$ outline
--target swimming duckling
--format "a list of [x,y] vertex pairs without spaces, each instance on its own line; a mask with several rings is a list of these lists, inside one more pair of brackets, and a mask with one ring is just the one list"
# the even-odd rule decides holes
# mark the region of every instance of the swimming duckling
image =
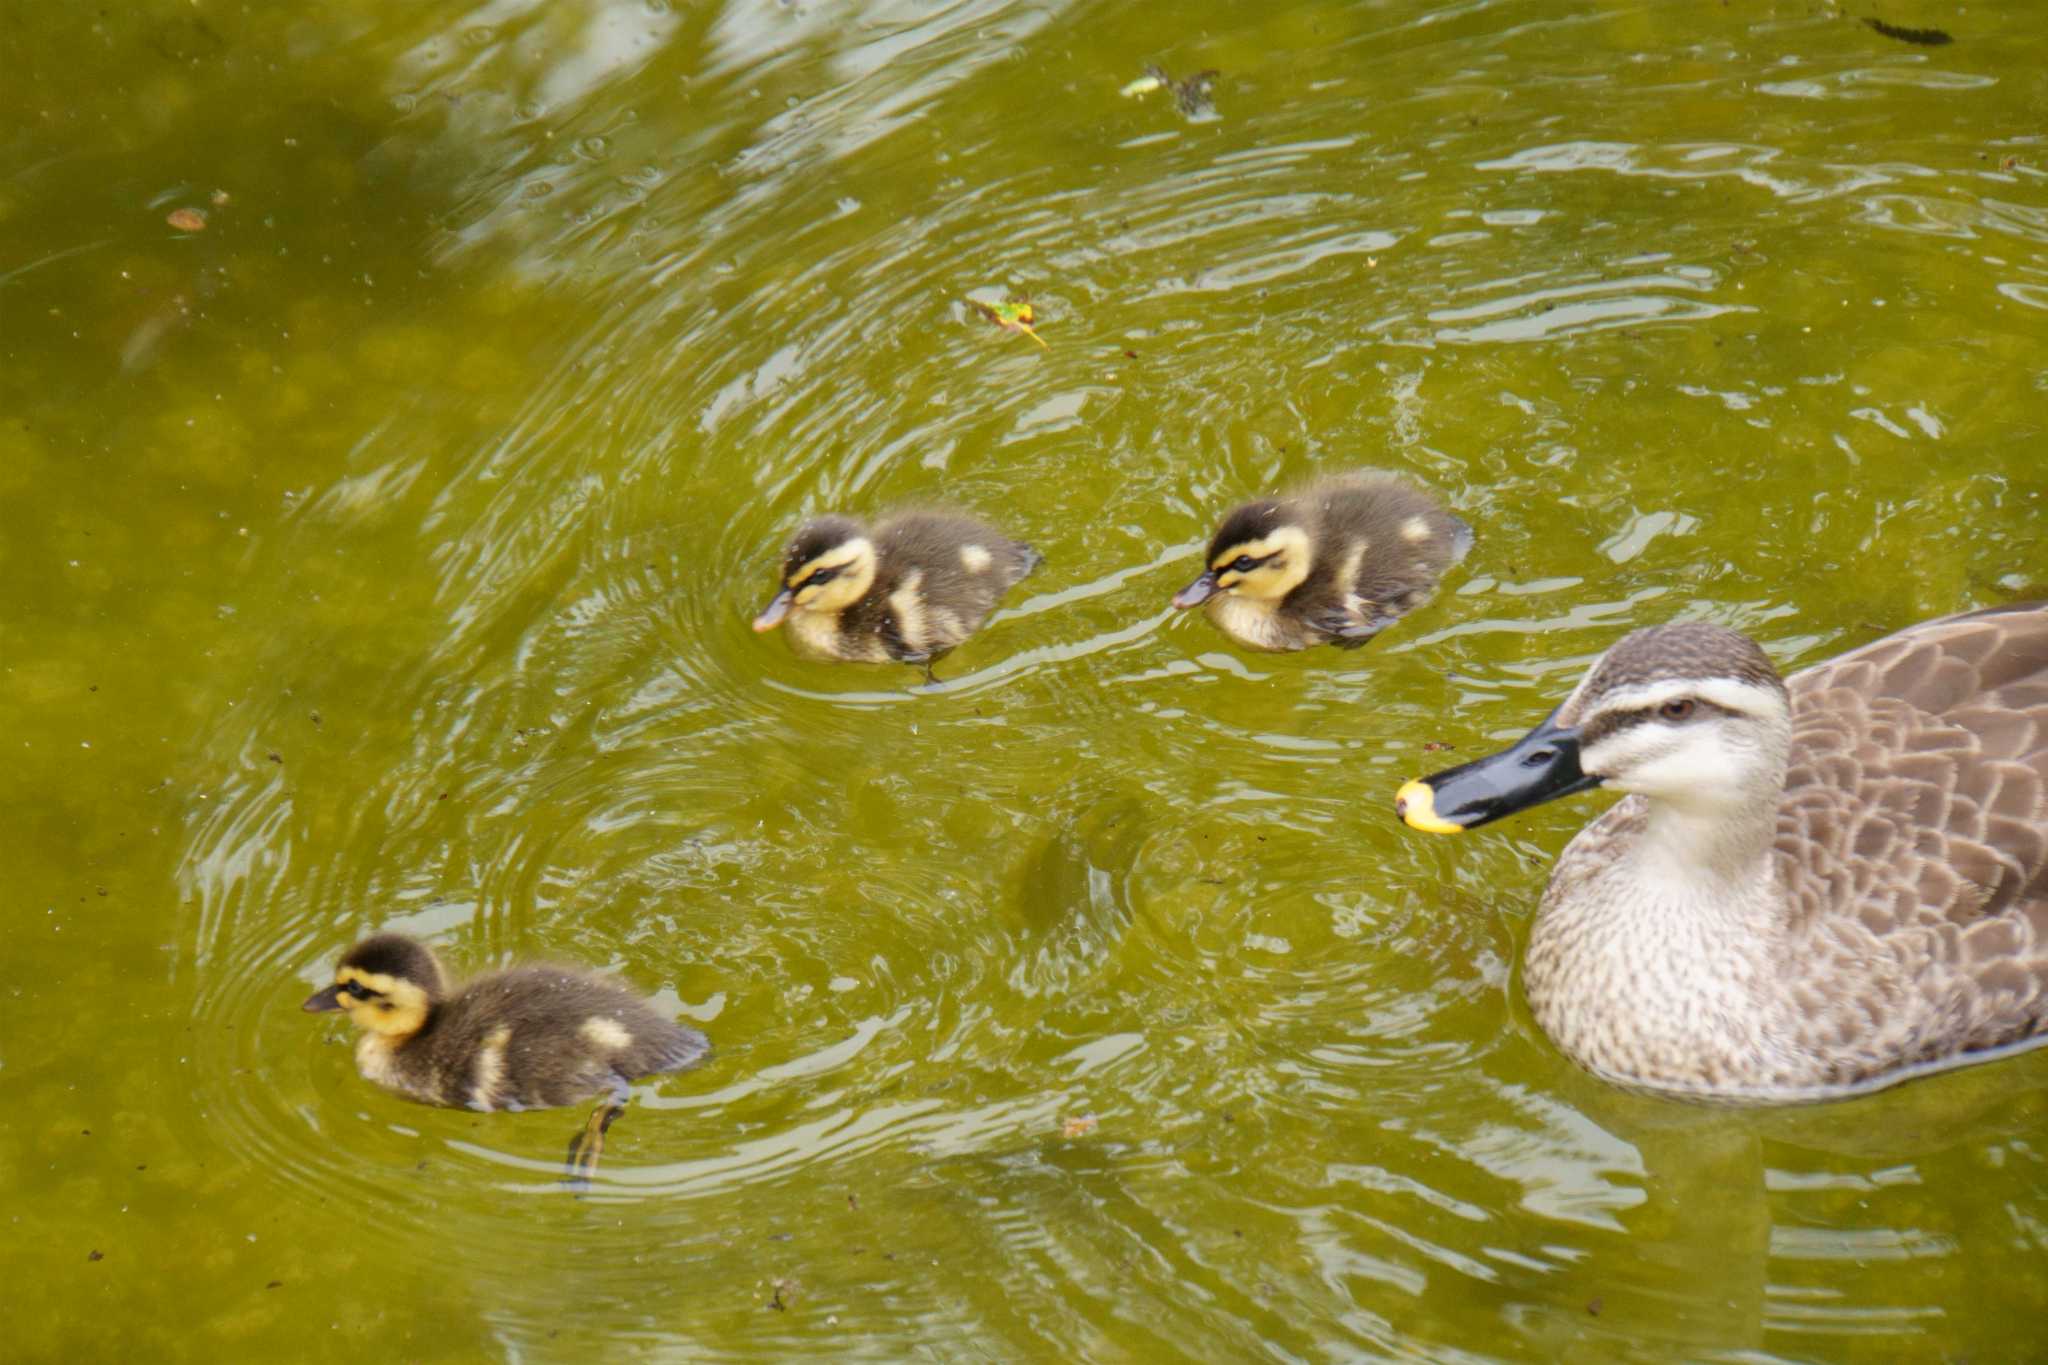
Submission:
[[590,972],[549,965],[522,966],[484,975],[453,989],[434,954],[423,943],[388,931],[365,938],[343,955],[332,984],[304,1001],[306,1012],[345,1011],[363,1034],[356,1046],[356,1064],[363,1077],[420,1103],[489,1111],[563,1106],[600,1094],[608,1097],[570,1147],[570,1171],[586,1175],[594,1169],[606,1129],[624,1109],[628,1082],[643,1076],[681,1070],[704,1058],[710,1047],[704,1035],[666,1018],[626,987]]
[[932,662],[977,630],[1005,593],[1044,561],[1033,547],[1009,539],[974,518],[955,513],[913,509],[890,517],[871,530],[847,516],[821,516],[802,527],[785,551],[778,592],[752,622],[755,631],[771,630],[788,618],[793,648],[810,657],[861,662],[899,661],[923,665],[929,681]]
[[1326,641],[1347,649],[1359,646],[1429,597],[1443,572],[1464,557],[1473,542],[1470,527],[1441,507],[1432,495],[1398,477],[1374,472],[1330,476],[1280,497],[1260,499],[1238,507],[1224,519],[1208,546],[1205,571],[1172,599],[1182,609],[1205,604],[1211,622],[1244,647],[1275,652],[1298,650]]
[[1862,1093],[1941,1069],[2048,1043],[2048,604],[2031,602],[1926,621],[1785,678],[1746,635],[1700,621],[1638,629],[1612,646],[1550,715],[1508,750],[1404,785],[1395,809],[1413,828],[1454,833],[1593,786],[1631,793],[1583,828],[1558,857],[1528,938],[1522,983],[1538,1024],[1575,1061],[1612,1082],[1701,1098],[1778,1103]]

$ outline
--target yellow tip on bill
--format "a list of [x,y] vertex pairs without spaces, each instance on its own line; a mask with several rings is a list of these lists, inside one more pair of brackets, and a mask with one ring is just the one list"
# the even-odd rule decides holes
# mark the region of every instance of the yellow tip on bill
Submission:
[[1424,832],[1450,834],[1463,833],[1463,827],[1441,819],[1434,812],[1434,791],[1424,780],[1416,779],[1405,783],[1396,793],[1396,809],[1401,818],[1411,827]]

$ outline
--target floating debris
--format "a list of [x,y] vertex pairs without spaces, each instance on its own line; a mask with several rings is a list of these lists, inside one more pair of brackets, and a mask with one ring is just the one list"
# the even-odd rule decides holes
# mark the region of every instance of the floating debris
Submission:
[[1218,109],[1208,97],[1208,90],[1223,73],[1211,68],[1178,81],[1159,65],[1147,65],[1144,74],[1117,92],[1127,100],[1158,90],[1172,90],[1177,108],[1191,119],[1210,119]]
[[1073,1139],[1084,1136],[1095,1128],[1099,1122],[1099,1117],[1093,1114],[1084,1114],[1063,1119],[1061,1130],[1062,1138]]
[[1034,331],[1035,313],[1028,300],[1014,297],[998,304],[990,304],[969,297],[965,300],[986,319],[1004,330],[1028,336],[1042,347],[1049,350],[1049,345]]
[[1147,65],[1142,76],[1123,86],[1119,93],[1125,97],[1139,97],[1163,88],[1170,91],[1180,112],[1191,118],[1208,118],[1215,114],[1210,94],[1211,86],[1222,73],[1216,69],[1205,69],[1183,79],[1176,79],[1158,65]]
[[168,225],[182,232],[202,232],[207,226],[207,216],[202,210],[189,207],[174,209],[166,218]]
[[1933,28],[1911,28],[1894,25],[1874,17],[1865,17],[1862,22],[1879,34],[1898,41],[1923,46],[1940,46],[1949,44],[1954,40],[1947,31]]

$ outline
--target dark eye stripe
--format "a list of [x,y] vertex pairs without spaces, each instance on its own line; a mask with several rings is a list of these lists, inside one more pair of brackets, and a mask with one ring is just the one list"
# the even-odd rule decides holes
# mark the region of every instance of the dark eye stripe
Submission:
[[[1581,746],[1589,745],[1648,721],[1665,720],[1669,723],[1682,724],[1661,716],[1659,710],[1663,702],[1657,706],[1612,713],[1599,717],[1581,732]],[[1694,719],[1707,714],[1729,715],[1734,713],[1703,699],[1694,697],[1689,699],[1695,703]]]

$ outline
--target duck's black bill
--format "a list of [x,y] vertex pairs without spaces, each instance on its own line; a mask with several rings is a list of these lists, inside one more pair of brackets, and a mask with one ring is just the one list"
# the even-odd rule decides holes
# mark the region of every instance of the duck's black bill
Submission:
[[790,588],[785,588],[778,592],[752,621],[752,629],[757,632],[763,632],[775,628],[787,615],[793,603],[794,593]]
[[313,994],[301,1005],[304,1012],[334,1012],[345,1008],[339,999],[341,987],[338,983]]
[[1214,595],[1217,590],[1217,576],[1214,570],[1206,572],[1175,595],[1172,600],[1172,605],[1177,608],[1184,609],[1199,605]]
[[1554,713],[1509,749],[1404,785],[1396,795],[1396,813],[1411,827],[1428,832],[1453,833],[1475,828],[1532,806],[1599,785],[1601,778],[1585,776],[1580,767],[1578,734],[1575,728],[1557,726]]

